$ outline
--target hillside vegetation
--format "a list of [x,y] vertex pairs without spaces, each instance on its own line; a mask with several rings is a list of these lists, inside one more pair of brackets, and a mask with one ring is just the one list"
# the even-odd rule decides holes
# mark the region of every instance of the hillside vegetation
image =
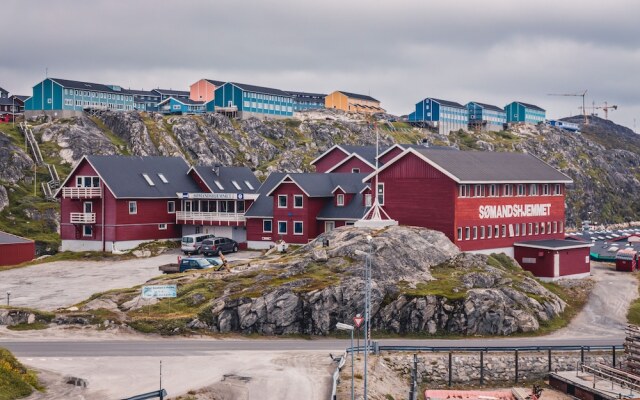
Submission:
[[39,385],[37,377],[33,372],[28,370],[6,349],[0,347],[0,400],[12,400],[26,397],[33,393],[34,389],[41,390],[43,388]]
[[[254,169],[257,176],[262,180],[272,171],[311,171],[310,161],[336,143],[370,145],[376,142],[376,130],[371,120],[333,110],[325,110],[299,114],[295,118],[283,120],[231,120],[215,113],[198,116],[163,116],[159,114],[105,111],[92,116],[50,121],[43,119],[30,121],[46,162],[56,165],[63,180],[73,166],[86,154],[164,155],[184,157],[189,163],[208,165],[216,164],[249,166]],[[600,223],[620,223],[640,219],[640,197],[628,194],[640,193],[640,140],[630,130],[595,117],[582,133],[571,133],[542,125],[516,127],[509,131],[482,133],[462,131],[441,135],[400,122],[377,124],[381,146],[396,143],[415,143],[425,139],[435,145],[453,146],[463,150],[487,150],[528,152],[542,159],[574,179],[575,183],[567,193],[567,226],[578,226],[581,220],[590,219]],[[34,185],[34,166],[20,132],[9,125],[1,125],[0,131],[0,229],[37,240],[39,254],[55,251],[58,245],[58,203],[43,200],[39,182],[50,179],[44,167],[35,168],[36,180]]]

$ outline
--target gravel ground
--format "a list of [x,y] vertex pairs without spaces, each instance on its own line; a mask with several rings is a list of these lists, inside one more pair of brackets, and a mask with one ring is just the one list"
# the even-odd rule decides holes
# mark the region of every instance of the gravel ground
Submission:
[[[175,251],[154,257],[133,259],[122,261],[62,261],[40,264],[27,267],[0,271],[0,298],[6,299],[6,292],[11,291],[10,302],[12,306],[28,307],[44,310],[52,310],[73,305],[88,298],[95,293],[112,289],[125,288],[141,284],[159,275],[158,266],[170,263],[175,263],[180,252]],[[225,256],[231,261],[256,257],[259,253],[246,251]]]

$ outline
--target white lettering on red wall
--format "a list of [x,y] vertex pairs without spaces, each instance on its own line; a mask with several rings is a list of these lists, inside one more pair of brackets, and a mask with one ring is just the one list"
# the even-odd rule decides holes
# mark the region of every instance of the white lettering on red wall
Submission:
[[501,205],[487,205],[479,207],[479,218],[482,219],[508,218],[517,217],[532,217],[549,216],[550,214],[551,204],[527,204],[523,205],[519,204]]

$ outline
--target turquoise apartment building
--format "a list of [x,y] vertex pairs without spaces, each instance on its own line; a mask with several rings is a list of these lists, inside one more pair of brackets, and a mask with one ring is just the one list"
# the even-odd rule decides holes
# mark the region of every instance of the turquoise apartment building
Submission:
[[546,111],[540,107],[534,105],[516,101],[514,101],[504,107],[507,119],[507,123],[521,123],[536,124],[544,122],[546,117]]
[[476,129],[486,131],[492,131],[496,132],[504,130],[504,126],[507,122],[506,113],[503,109],[497,106],[478,102],[470,102],[466,104],[469,116],[469,127],[472,129]]
[[[238,117],[244,119],[251,117],[266,118],[288,118],[293,116],[293,107],[294,103],[292,95],[282,90],[257,86],[231,82],[227,82],[215,90],[214,102],[216,112]],[[211,112],[210,105],[206,109]]]

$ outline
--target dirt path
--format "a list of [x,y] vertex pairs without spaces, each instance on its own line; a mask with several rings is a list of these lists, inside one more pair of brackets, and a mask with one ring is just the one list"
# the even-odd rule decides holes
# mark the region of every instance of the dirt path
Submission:
[[624,336],[624,329],[627,323],[626,315],[630,304],[638,295],[638,281],[632,274],[625,272],[616,272],[614,266],[604,263],[592,262],[592,277],[596,284],[585,307],[571,322],[568,326],[549,336],[552,337],[580,337],[591,336],[595,337],[612,336]]
[[[10,304],[14,306],[29,307],[44,310],[54,310],[58,308],[70,306],[88,298],[95,293],[113,289],[126,288],[144,283],[150,279],[159,275],[158,267],[164,264],[175,263],[180,252],[175,251],[154,257],[134,259],[119,261],[61,261],[35,265],[22,268],[0,271],[0,298],[5,302],[7,290],[11,292]],[[249,258],[259,253],[251,252],[240,252],[226,256],[230,260]]]

